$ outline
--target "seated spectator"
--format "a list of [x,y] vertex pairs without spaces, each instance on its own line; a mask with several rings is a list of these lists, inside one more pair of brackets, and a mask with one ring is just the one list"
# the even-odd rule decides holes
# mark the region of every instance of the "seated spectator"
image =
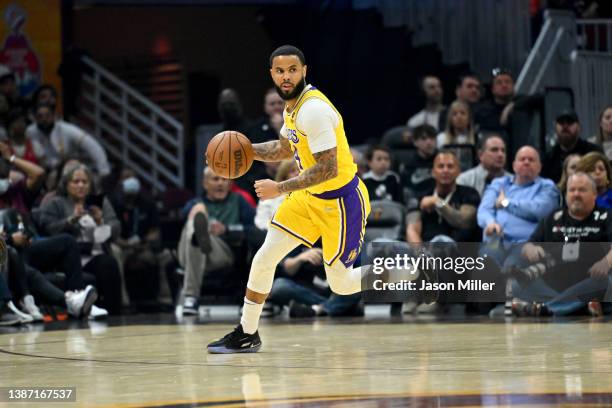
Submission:
[[159,263],[156,255],[161,251],[161,236],[158,212],[153,200],[142,191],[140,181],[132,169],[124,169],[120,175],[118,187],[109,198],[121,223],[121,233],[114,243],[120,248],[115,254],[119,258],[126,290],[128,291],[132,305],[139,302],[153,301],[157,298],[159,287]]
[[[58,267],[66,276],[66,288],[72,294],[82,294],[82,290],[86,289],[87,297],[92,289],[86,288],[82,278],[79,249],[74,238],[64,234],[48,238],[40,238],[30,219],[32,204],[37,195],[44,176],[44,170],[38,166],[22,159],[11,156],[9,160],[0,159],[0,209],[12,213],[3,215],[2,222],[2,233],[8,245],[15,248],[28,266],[47,273]],[[26,174],[26,178],[16,183],[8,182],[8,177],[11,161],[17,169]],[[30,284],[32,291],[48,289],[49,284],[42,280],[35,273],[37,281]],[[25,286],[22,286],[24,296],[22,300],[27,303],[29,311],[36,312],[36,306],[32,299],[25,299],[29,293]],[[0,143],[0,151],[3,157],[9,156],[10,152],[7,145]],[[72,312],[78,315],[83,311],[81,307],[74,308],[75,304],[71,302]],[[70,298],[71,294],[66,300],[70,302],[81,297]],[[89,313],[90,308],[86,304],[85,313]],[[61,299],[53,304],[63,305]],[[103,310],[99,310],[100,315],[107,312]],[[51,295],[54,300],[60,299]],[[28,276],[33,275],[28,271]]]
[[[245,133],[252,143],[260,143],[272,140],[278,140],[280,130],[283,125],[283,112],[285,103],[278,93],[273,87],[266,91],[264,98],[264,115],[250,124]],[[250,194],[255,199],[254,183],[260,175],[265,174],[264,164],[263,162],[255,160],[252,165],[251,169],[243,176],[235,180],[235,183]]]
[[185,271],[183,291],[184,296],[183,307],[183,314],[188,315],[198,314],[198,298],[200,294],[204,275],[233,265],[235,261],[234,248],[243,244],[246,229],[253,226],[254,210],[240,195],[230,192],[230,181],[215,174],[209,166],[204,169],[202,181],[204,192],[203,197],[194,199],[187,203],[183,212],[187,214],[187,220],[183,228],[178,246],[178,259]]
[[[416,149],[415,159],[409,162],[404,164],[401,174],[401,180],[403,187],[409,191],[414,196],[420,199],[424,192],[432,187],[434,183],[431,176],[434,158],[436,154],[436,129],[428,125],[419,126],[414,129],[414,145]],[[405,204],[409,204],[407,199]]]
[[325,275],[322,250],[318,247],[308,248],[300,245],[284,258],[277,267],[275,279],[269,297],[269,302],[281,306],[289,305],[289,316],[299,318],[321,316],[363,316],[363,309],[360,305],[361,296],[359,293],[346,296],[332,294],[327,282],[322,279]]
[[57,118],[54,106],[42,104],[35,107],[34,112],[36,123],[29,126],[26,130],[26,137],[37,141],[43,146],[45,154],[45,165],[48,169],[55,170],[61,162],[69,158],[78,159],[92,168],[99,177],[104,177],[110,174],[110,165],[105,151],[98,141],[81,129],[74,125]]
[[505,273],[506,267],[518,265],[520,261],[520,246],[512,244],[526,242],[534,231],[539,220],[549,215],[559,205],[559,194],[554,183],[550,180],[539,177],[542,166],[537,150],[530,146],[524,146],[517,152],[513,165],[514,176],[506,176],[494,179],[485,191],[477,213],[478,224],[484,231],[483,241],[488,245],[483,247],[482,255],[488,255]]
[[[25,263],[22,255],[16,249],[8,246],[8,260],[9,280],[14,280],[12,291],[17,299],[22,299],[19,303],[25,313],[31,316],[33,321],[43,321],[43,316],[35,303],[35,298],[47,305],[57,306],[67,310],[68,314],[76,318],[90,315],[92,307],[97,298],[97,292],[92,285],[88,285],[82,290],[71,290],[63,291],[48,280],[40,271]],[[84,279],[80,268],[74,268],[75,276],[68,275],[69,280],[78,281],[77,286],[84,287]],[[78,252],[74,252],[74,259],[78,261]]]
[[550,178],[556,183],[560,180],[562,173],[562,166],[568,155],[575,154],[584,155],[592,151],[602,151],[601,147],[586,141],[580,137],[580,126],[577,114],[575,112],[566,110],[558,114],[555,125],[555,130],[556,144],[553,149],[546,157],[543,163],[543,177]]
[[603,153],[597,152],[591,152],[582,157],[576,167],[576,171],[587,173],[595,182],[597,190],[597,194],[596,205],[601,208],[608,209],[612,209],[612,166],[607,158]]
[[396,173],[390,170],[391,166],[391,152],[387,147],[381,146],[374,146],[367,151],[366,157],[370,171],[363,175],[363,180],[368,190],[370,200],[390,200],[402,203],[402,192],[399,177]]
[[557,187],[560,193],[561,197],[561,202],[560,207],[565,207],[565,198],[567,185],[567,181],[570,176],[575,173],[578,164],[582,156],[578,154],[573,154],[566,157],[563,164],[563,169],[560,181],[557,183]]
[[456,180],[459,173],[459,162],[454,152],[442,150],[436,154],[432,171],[435,184],[420,201],[418,207],[410,212],[407,217],[406,241],[412,244],[417,244],[439,240],[444,236],[455,242],[473,241],[476,228],[476,211],[480,199],[477,191],[470,187],[461,186],[456,184]]
[[20,95],[19,87],[17,85],[15,74],[5,65],[0,65],[0,93],[6,100],[8,104],[8,111],[15,109],[20,109],[24,111],[27,111],[29,105],[28,100]]
[[598,132],[590,141],[602,147],[608,159],[612,161],[612,106],[606,106],[601,112],[599,116],[599,127]]
[[511,176],[511,173],[505,171],[506,157],[506,146],[503,138],[496,134],[491,134],[481,139],[478,154],[480,163],[479,165],[461,173],[457,179],[457,184],[473,188],[482,196],[486,187],[497,177],[507,176]]
[[[476,143],[475,133],[472,121],[472,117],[469,105],[461,101],[454,101],[448,110],[447,123],[445,130],[437,135],[437,146],[439,149],[451,145],[468,145],[474,147]],[[473,151],[457,148],[456,153],[460,161],[461,170],[464,171],[472,167],[474,163]]]
[[[585,309],[588,303],[590,313],[599,317],[602,313],[600,301],[605,294],[608,284],[609,271],[612,264],[612,251],[609,243],[612,239],[612,225],[609,210],[596,207],[596,188],[594,180],[585,173],[578,171],[568,179],[566,200],[568,204],[567,208],[555,212],[540,221],[537,228],[522,249],[522,254],[530,263],[539,263],[526,268],[513,271],[518,280],[513,283],[513,293],[518,299],[514,301],[512,307],[515,314],[536,316],[541,315],[567,315]],[[570,244],[575,250],[577,246],[583,247],[570,254],[566,249]],[[560,243],[544,248],[541,243]],[[554,259],[556,263],[546,262],[547,258]]]
[[437,132],[439,124],[440,112],[444,109],[444,105],[442,104],[443,96],[443,89],[440,79],[432,75],[426,75],[421,82],[421,89],[425,98],[425,105],[424,109],[420,111],[408,120],[407,125],[411,130],[418,126],[425,125],[432,126]]
[[11,149],[12,154],[20,158],[31,162],[35,164],[39,164],[43,163],[44,157],[44,150],[42,146],[39,142],[30,139],[26,137],[25,132],[28,122],[27,116],[25,112],[20,110],[14,110],[9,113],[6,122],[8,137],[7,143]]
[[508,134],[508,128],[509,116],[513,108],[512,101],[515,95],[514,82],[514,77],[509,69],[499,68],[492,69],[492,78],[491,93],[493,98],[480,104],[474,113],[474,122],[479,131],[500,133],[506,135]]
[[37,106],[40,104],[46,104],[52,106],[57,107],[57,103],[58,95],[57,91],[53,85],[47,84],[41,84],[35,91],[32,96],[32,105]]
[[277,140],[279,136],[281,127],[283,126],[283,112],[285,104],[283,100],[274,88],[268,88],[264,97],[264,115],[252,123],[247,134],[251,143],[260,143],[272,140]]
[[362,153],[356,149],[350,147],[350,151],[353,158],[353,160],[357,166],[357,172],[358,176],[362,178],[364,174],[368,171],[367,163]]
[[468,104],[458,100],[452,103],[449,108],[446,127],[444,131],[438,134],[437,139],[437,147],[442,148],[450,144],[468,144],[475,145],[476,141],[475,134],[472,122],[471,112]]
[[[474,113],[476,105],[480,102],[481,96],[481,84],[479,78],[473,73],[467,73],[460,76],[457,83],[455,91],[456,99],[465,103],[470,107],[470,112]],[[440,124],[439,129],[446,129],[447,123],[448,109],[444,109],[440,115]]]
[[121,296],[122,285],[118,262],[111,254],[110,243],[119,237],[121,230],[121,225],[109,200],[102,195],[96,195],[92,187],[93,176],[89,168],[84,163],[68,168],[61,180],[57,195],[40,207],[39,225],[45,233],[51,236],[59,234],[69,234],[77,240],[81,249],[81,259],[84,271],[89,272],[95,276],[98,290],[100,295],[100,305],[112,314],[120,314],[122,305]]

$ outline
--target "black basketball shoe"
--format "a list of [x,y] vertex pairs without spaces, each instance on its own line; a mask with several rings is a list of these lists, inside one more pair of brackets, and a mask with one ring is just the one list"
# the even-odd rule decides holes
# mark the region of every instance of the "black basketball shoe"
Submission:
[[233,331],[222,338],[209,344],[207,347],[209,353],[216,354],[247,353],[256,353],[261,347],[261,340],[257,331],[253,334],[245,334],[240,323]]

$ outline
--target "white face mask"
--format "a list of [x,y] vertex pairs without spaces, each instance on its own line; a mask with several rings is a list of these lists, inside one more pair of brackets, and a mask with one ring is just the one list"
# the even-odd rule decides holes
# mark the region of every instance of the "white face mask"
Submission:
[[0,179],[0,194],[3,194],[7,192],[10,186],[10,180],[7,178],[3,179]]
[[123,192],[126,194],[137,194],[140,190],[140,184],[139,180],[135,177],[130,177],[122,181]]

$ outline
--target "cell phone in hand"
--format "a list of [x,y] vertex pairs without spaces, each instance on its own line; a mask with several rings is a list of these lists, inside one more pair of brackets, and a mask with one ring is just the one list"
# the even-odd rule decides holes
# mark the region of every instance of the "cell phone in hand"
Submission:
[[86,208],[88,208],[94,206],[98,207],[102,209],[103,207],[104,196],[103,194],[95,195],[92,194],[87,197],[85,202]]

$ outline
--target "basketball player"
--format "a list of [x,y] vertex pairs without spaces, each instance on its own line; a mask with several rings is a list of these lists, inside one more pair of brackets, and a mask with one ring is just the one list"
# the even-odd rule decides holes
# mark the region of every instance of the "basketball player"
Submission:
[[254,144],[255,159],[262,161],[279,161],[293,157],[300,170],[299,175],[279,183],[268,179],[255,181],[256,194],[262,200],[272,199],[282,194],[288,194],[273,217],[265,240],[252,262],[240,324],[228,335],[208,345],[209,353],[230,353],[257,352],[262,345],[257,329],[263,305],[271,289],[276,265],[291,251],[300,244],[310,247],[321,237],[326,274],[331,288],[336,294],[345,295],[361,292],[361,269],[352,267],[361,250],[367,217],[370,211],[369,197],[364,183],[356,176],[357,168],[350,153],[341,115],[323,94],[305,80],[307,70],[304,54],[294,46],[285,45],[276,49],[270,56],[270,71],[276,90],[285,101],[284,122],[278,141]]

